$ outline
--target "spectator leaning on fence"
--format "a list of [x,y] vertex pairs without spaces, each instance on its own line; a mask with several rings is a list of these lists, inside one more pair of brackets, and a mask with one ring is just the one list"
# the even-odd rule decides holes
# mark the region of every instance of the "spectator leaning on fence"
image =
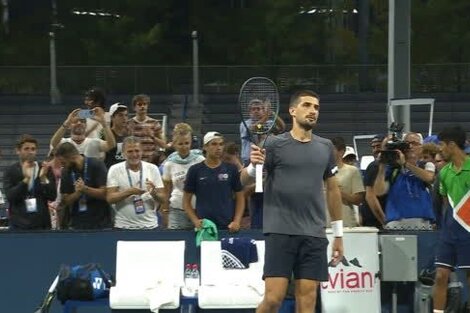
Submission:
[[142,148],[139,138],[131,136],[124,139],[123,144],[123,153],[126,161],[121,162],[114,165],[109,169],[107,180],[107,194],[106,198],[109,203],[114,205],[115,215],[114,228],[121,229],[153,229],[158,227],[159,223],[156,212],[161,204],[165,204],[164,186],[157,166],[142,160]]
[[71,143],[65,143],[60,145],[54,154],[63,167],[60,189],[64,203],[69,207],[70,213],[69,227],[72,229],[102,229],[111,227],[111,209],[106,200],[106,168],[102,160],[81,155],[75,146]]
[[[245,201],[240,180],[240,175],[236,166],[222,161],[224,146],[224,138],[220,133],[212,131],[205,134],[203,141],[206,159],[202,162],[191,166],[188,171],[185,182],[183,198],[183,206],[190,219],[196,228],[201,228],[203,219],[208,219],[214,222],[219,229],[227,229],[233,232],[239,231],[244,210]],[[192,204],[192,197],[196,195],[196,208]]]
[[11,229],[27,230],[32,229],[51,229],[51,222],[47,202],[55,199],[56,193],[54,176],[46,163],[40,164],[36,161],[38,143],[36,139],[29,135],[22,135],[16,145],[16,152],[19,158],[19,161],[6,168],[4,180],[6,196],[9,203]]
[[[169,155],[163,166],[163,180],[165,187],[166,196],[169,201],[169,208],[168,229],[193,229],[194,226],[183,208],[183,200],[184,186],[188,169],[193,165],[201,162],[205,159],[200,150],[191,150],[192,138],[192,129],[187,123],[179,123],[174,126],[172,137],[172,144],[176,151]],[[195,208],[196,198],[193,196],[191,205]]]

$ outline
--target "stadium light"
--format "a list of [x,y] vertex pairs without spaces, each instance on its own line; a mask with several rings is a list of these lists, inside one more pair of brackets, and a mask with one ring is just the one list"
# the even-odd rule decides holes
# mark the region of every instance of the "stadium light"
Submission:
[[77,15],[85,15],[97,17],[107,17],[118,18],[122,17],[118,14],[116,14],[109,12],[107,12],[102,10],[86,11],[75,9],[74,8],[71,12],[72,14]]

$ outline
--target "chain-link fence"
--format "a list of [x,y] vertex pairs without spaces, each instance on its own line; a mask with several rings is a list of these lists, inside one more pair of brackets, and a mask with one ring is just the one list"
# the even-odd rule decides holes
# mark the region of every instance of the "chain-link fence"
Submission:
[[[288,91],[294,88],[302,87],[312,89],[320,93],[332,93],[387,92],[387,65],[314,65],[262,66],[203,66],[199,68],[201,93],[237,93],[241,85],[247,78],[255,76],[267,76],[274,80],[282,91]],[[192,66],[59,66],[57,70],[58,87],[63,94],[80,94],[91,86],[99,86],[114,94],[133,94],[137,93],[166,94],[192,93]],[[411,69],[411,92],[470,92],[470,63],[460,64],[433,64],[413,65]],[[2,66],[0,70],[0,94],[21,94],[48,95],[50,88],[50,74],[48,66]]]

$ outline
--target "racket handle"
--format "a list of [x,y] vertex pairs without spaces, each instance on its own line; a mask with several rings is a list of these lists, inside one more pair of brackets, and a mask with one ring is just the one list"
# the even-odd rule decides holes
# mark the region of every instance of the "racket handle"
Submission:
[[263,165],[261,164],[256,164],[255,169],[255,192],[258,193],[262,193],[263,191]]

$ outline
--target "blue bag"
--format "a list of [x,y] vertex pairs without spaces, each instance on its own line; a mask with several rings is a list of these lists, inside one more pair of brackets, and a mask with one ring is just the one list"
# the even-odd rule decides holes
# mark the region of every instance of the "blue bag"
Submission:
[[113,283],[110,275],[103,271],[100,265],[95,263],[90,263],[83,265],[76,265],[72,266],[68,265],[61,265],[59,273],[59,281],[57,287],[57,298],[63,303],[68,300],[74,300],[91,301],[96,299],[109,297],[109,290]]

